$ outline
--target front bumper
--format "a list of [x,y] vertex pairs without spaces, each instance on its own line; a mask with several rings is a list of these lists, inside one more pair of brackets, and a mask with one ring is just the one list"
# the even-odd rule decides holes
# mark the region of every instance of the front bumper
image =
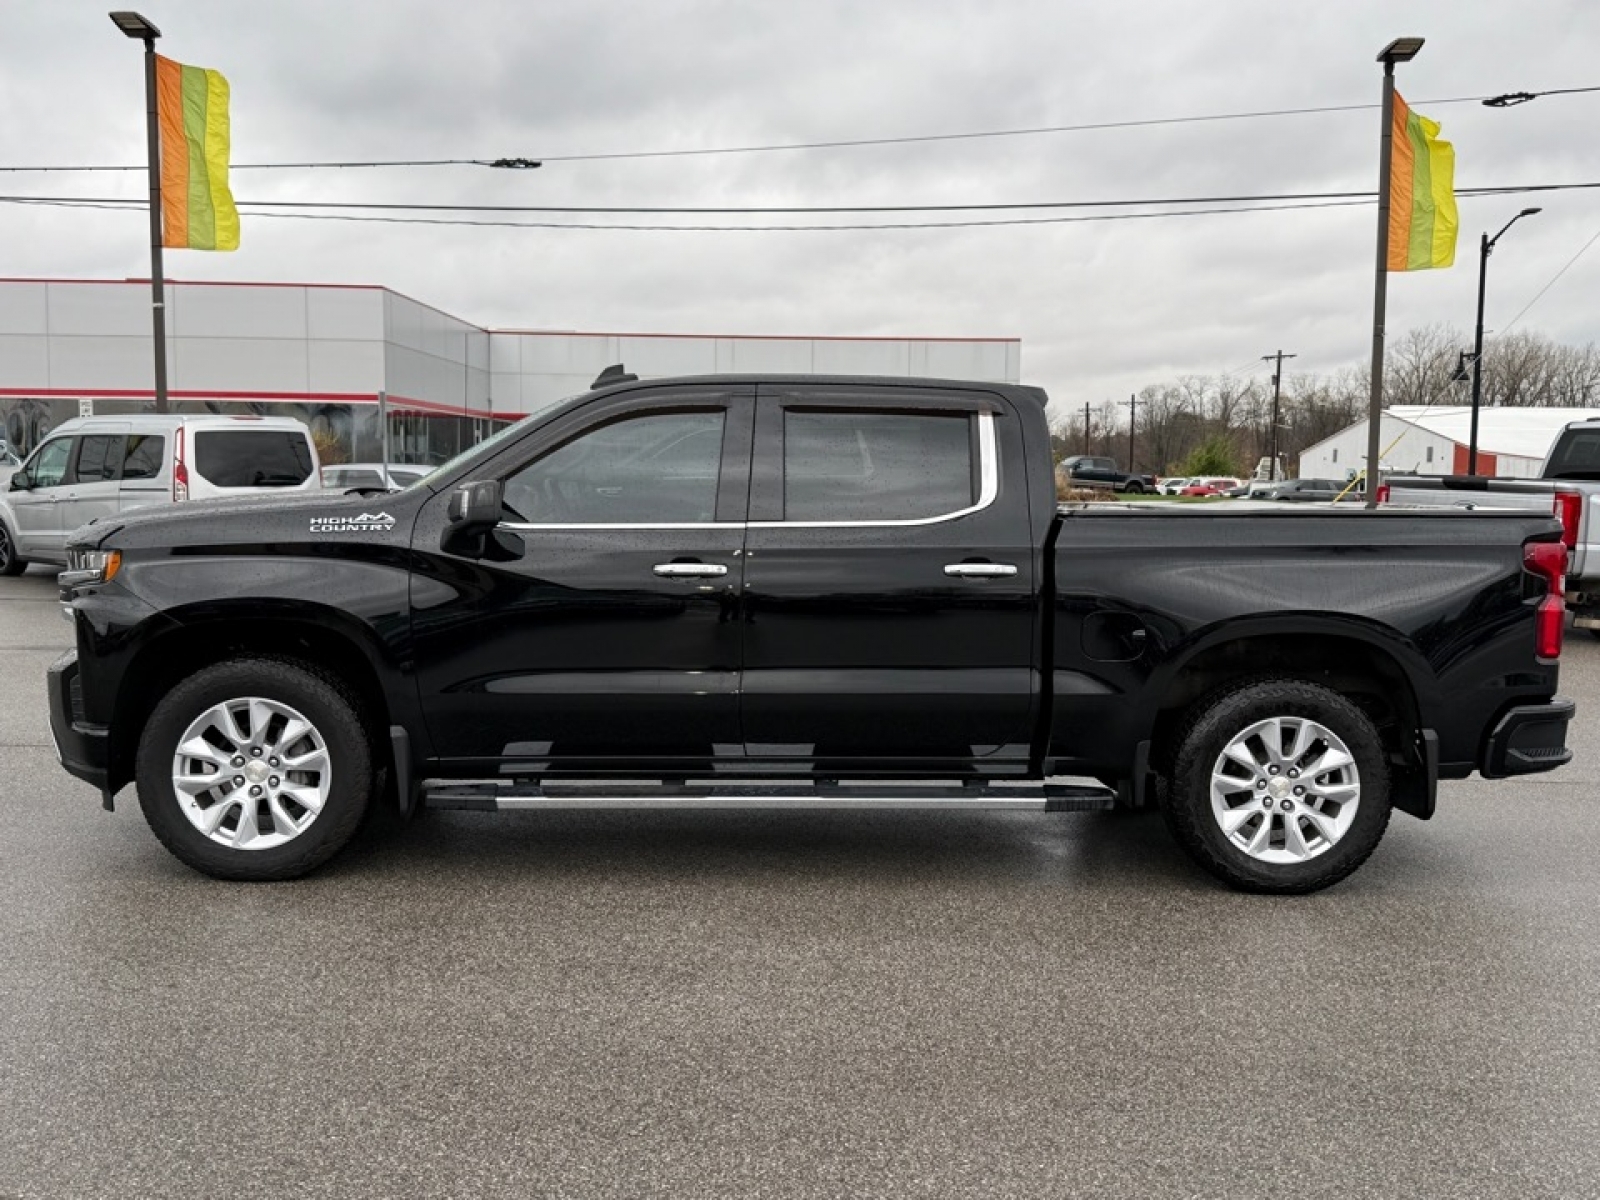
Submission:
[[77,653],[73,650],[66,653],[47,670],[47,681],[52,735],[59,761],[67,772],[100,788],[103,804],[108,810],[112,808],[112,798],[108,788],[108,728],[84,722]]
[[1575,704],[1570,700],[1557,696],[1547,704],[1515,706],[1503,715],[1486,742],[1480,773],[1490,779],[1553,770],[1569,762],[1573,755],[1566,745],[1566,730],[1575,713]]

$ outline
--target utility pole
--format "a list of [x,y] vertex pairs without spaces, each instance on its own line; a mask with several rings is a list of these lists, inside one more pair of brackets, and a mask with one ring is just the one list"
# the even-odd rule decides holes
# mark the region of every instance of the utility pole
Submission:
[[1263,361],[1275,361],[1275,369],[1273,377],[1273,397],[1271,413],[1271,427],[1269,437],[1269,481],[1276,482],[1278,478],[1279,444],[1278,439],[1282,368],[1283,359],[1297,357],[1297,354],[1287,354],[1280,349],[1273,354],[1262,356]]
[[1083,453],[1087,455],[1092,455],[1091,439],[1091,403],[1086,401],[1084,405],[1084,430]]
[[1136,424],[1137,394],[1130,394],[1129,401],[1118,403],[1130,408],[1128,471],[1129,475],[1135,473],[1134,463]]

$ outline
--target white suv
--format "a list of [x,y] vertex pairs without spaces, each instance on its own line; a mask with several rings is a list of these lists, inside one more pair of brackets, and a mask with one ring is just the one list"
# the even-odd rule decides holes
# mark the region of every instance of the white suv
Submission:
[[138,507],[238,495],[321,490],[319,463],[310,432],[302,422],[288,417],[141,415],[93,417],[70,420],[55,428],[12,475],[0,495],[0,575],[18,575],[30,561],[64,564],[66,538],[81,525]]

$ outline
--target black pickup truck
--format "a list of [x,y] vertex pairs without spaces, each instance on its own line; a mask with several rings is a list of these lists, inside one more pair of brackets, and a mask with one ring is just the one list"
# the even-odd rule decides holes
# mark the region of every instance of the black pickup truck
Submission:
[[1556,696],[1563,619],[1561,526],[1549,515],[1349,511],[1348,507],[1056,505],[1044,393],[1024,386],[870,378],[710,377],[641,381],[625,376],[503,430],[402,492],[219,502],[125,516],[78,530],[59,586],[75,622],[77,647],[49,670],[53,730],[63,766],[111,798],[132,781],[153,831],[184,863],[225,879],[282,879],[310,871],[345,844],[370,803],[478,808],[617,807],[1027,808],[1064,811],[1156,803],[1199,864],[1242,889],[1305,893],[1344,878],[1374,850],[1394,809],[1429,818],[1439,779],[1546,771],[1566,762],[1571,703]]

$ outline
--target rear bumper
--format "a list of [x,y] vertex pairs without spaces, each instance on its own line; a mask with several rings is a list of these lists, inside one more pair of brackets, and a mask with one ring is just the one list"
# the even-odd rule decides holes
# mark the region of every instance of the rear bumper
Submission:
[[108,731],[105,727],[89,724],[82,719],[82,706],[77,655],[75,650],[66,653],[47,670],[47,681],[52,735],[58,759],[65,770],[100,789],[105,807],[111,808],[111,797],[108,790]]
[[1573,754],[1566,746],[1566,730],[1575,713],[1575,704],[1570,700],[1556,696],[1548,704],[1516,706],[1504,714],[1486,742],[1480,773],[1486,778],[1497,778],[1553,770],[1569,762]]

